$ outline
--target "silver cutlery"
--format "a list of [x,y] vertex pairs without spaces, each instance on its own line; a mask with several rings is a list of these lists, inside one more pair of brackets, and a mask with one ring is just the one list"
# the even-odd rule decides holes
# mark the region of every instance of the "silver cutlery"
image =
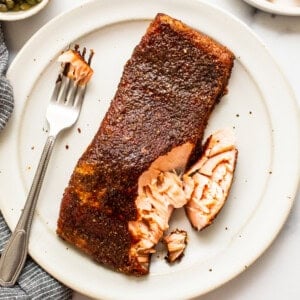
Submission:
[[[75,124],[79,116],[84,98],[87,83],[86,80],[79,80],[76,77],[76,68],[71,70],[72,63],[67,62],[62,65],[62,70],[57,79],[54,90],[46,111],[46,119],[49,125],[49,133],[45,144],[42,153],[28,196],[22,213],[15,229],[5,247],[0,260],[0,285],[6,287],[13,286],[17,280],[22,270],[26,260],[28,249],[28,244],[31,226],[39,194],[54,145],[56,138],[61,131],[70,127]],[[78,50],[77,46],[74,50],[70,50],[78,59],[82,59],[84,65],[88,70],[93,54],[92,50],[87,62],[85,62],[84,58],[86,50],[84,48],[81,54]]]

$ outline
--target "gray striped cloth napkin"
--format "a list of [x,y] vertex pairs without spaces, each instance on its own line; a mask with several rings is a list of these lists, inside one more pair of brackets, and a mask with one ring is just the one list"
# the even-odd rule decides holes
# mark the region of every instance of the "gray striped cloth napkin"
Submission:
[[0,131],[3,129],[7,122],[12,112],[13,108],[13,96],[12,89],[9,83],[5,77],[4,75],[7,67],[8,59],[8,51],[4,42],[4,39],[1,24],[0,22]]
[[[51,300],[68,300],[72,298],[72,291],[64,286],[53,278],[43,270],[29,257],[28,258],[24,268],[18,280],[18,282],[15,286],[10,288],[6,287],[0,287],[0,300]],[[7,67],[8,57],[8,51],[5,44],[1,24],[0,22],[0,134],[7,122],[13,110],[13,94],[12,89],[8,81],[5,77],[5,72]],[[1,253],[10,235],[10,231],[7,226],[0,211],[0,251]]]

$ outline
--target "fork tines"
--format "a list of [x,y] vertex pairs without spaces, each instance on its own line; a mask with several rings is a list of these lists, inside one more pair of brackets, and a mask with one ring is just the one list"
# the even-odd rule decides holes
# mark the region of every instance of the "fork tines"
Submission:
[[87,61],[85,57],[87,51],[85,47],[80,52],[79,45],[75,45],[73,49],[69,49],[62,53],[59,59],[62,68],[60,73],[56,81],[56,87],[54,93],[54,99],[58,102],[67,104],[73,102],[76,106],[76,99],[80,99],[84,94],[87,82],[88,82],[93,72],[93,71],[90,67],[91,61],[94,54],[94,50],[91,50]]
[[93,59],[94,52],[91,48],[90,51],[90,53],[88,58],[87,61],[85,59],[86,52],[87,50],[85,46],[82,51],[81,53],[79,49],[80,47],[77,43],[74,47],[74,51],[76,51],[83,59],[83,60],[87,62],[88,65],[91,65],[92,57]]

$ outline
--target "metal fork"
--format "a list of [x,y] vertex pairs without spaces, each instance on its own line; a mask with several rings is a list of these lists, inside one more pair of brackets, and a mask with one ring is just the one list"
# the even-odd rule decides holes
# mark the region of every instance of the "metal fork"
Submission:
[[[41,187],[54,145],[56,138],[61,131],[74,125],[79,117],[86,89],[86,85],[81,85],[66,76],[67,70],[67,65],[65,65],[57,81],[49,104],[45,115],[49,125],[49,132],[32,184],[23,210],[17,225],[8,242],[5,247],[0,260],[0,285],[8,287],[14,285],[22,270],[26,260],[28,249],[28,244],[30,231],[34,213]],[[87,62],[90,64],[92,56],[92,51]],[[85,48],[82,54],[84,57]],[[78,51],[79,48],[74,49]]]

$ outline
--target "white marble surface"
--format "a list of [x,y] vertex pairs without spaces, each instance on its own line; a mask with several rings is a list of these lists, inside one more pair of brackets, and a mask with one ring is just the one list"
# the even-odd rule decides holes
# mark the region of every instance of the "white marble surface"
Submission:
[[[283,299],[296,300],[300,299],[300,261],[299,257],[300,249],[300,193],[298,192],[293,209],[284,227],[272,245],[256,262],[240,275],[218,289],[196,299],[199,300],[214,300],[218,299],[227,300],[259,300],[266,299],[279,300]],[[242,20],[251,27],[265,44],[283,71],[295,92],[299,107],[300,101],[300,83],[299,79],[300,59],[300,17],[276,16],[256,10],[240,0],[212,0],[207,2],[213,3],[223,8]],[[5,23],[4,26],[8,45],[12,58],[32,35],[44,24],[56,15],[85,2],[85,0],[52,0],[47,9],[30,19],[16,22]],[[89,300],[84,296],[74,292],[74,300]]]

